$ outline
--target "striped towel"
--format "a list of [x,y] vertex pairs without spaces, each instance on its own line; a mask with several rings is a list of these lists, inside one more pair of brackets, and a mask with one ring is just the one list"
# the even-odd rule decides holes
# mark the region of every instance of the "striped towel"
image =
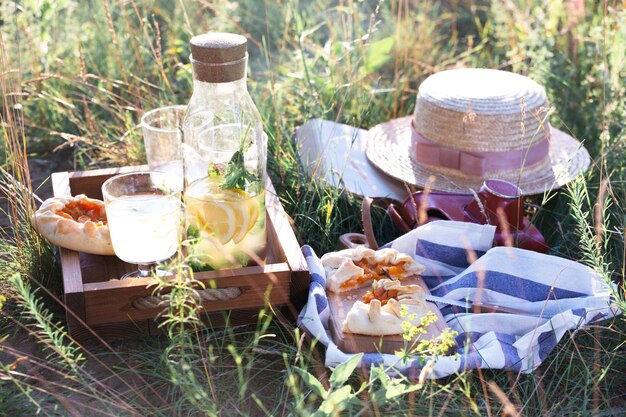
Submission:
[[[495,227],[486,225],[448,221],[437,221],[425,225],[406,234],[385,246],[409,254],[426,268],[422,276],[434,295],[462,301],[468,300],[513,307],[528,314],[486,313],[469,313],[447,306],[442,308],[442,313],[449,326],[457,332],[457,355],[436,358],[429,378],[440,378],[469,369],[482,368],[502,369],[528,373],[538,367],[568,330],[612,317],[619,312],[611,304],[612,288],[588,267],[566,259],[515,248],[501,247],[491,248]],[[308,300],[298,319],[299,325],[326,347],[325,366],[333,367],[349,359],[353,355],[341,352],[331,339],[328,325],[329,309],[325,289],[325,273],[319,259],[309,246],[303,246],[303,250],[312,277]],[[367,353],[362,357],[362,364],[366,366],[382,364],[403,373],[419,371],[421,365],[417,357],[406,362],[394,354]]]

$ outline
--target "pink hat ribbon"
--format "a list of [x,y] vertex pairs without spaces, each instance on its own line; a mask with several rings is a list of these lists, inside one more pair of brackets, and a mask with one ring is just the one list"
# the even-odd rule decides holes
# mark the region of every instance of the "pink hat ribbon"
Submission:
[[529,147],[516,150],[491,152],[469,152],[442,146],[430,141],[419,134],[411,122],[412,138],[412,157],[415,162],[430,165],[434,165],[459,170],[468,175],[482,177],[491,172],[511,170],[536,164],[547,157],[549,149],[549,142],[545,138]]

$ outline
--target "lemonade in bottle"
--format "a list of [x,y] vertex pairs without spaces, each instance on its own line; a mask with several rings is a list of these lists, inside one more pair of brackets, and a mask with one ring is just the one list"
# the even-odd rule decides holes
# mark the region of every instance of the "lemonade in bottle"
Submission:
[[247,90],[246,81],[247,53],[247,40],[243,36],[226,33],[210,33],[191,38],[191,60],[194,72],[194,90],[183,119],[182,127],[185,191],[184,199],[187,228],[187,250],[192,260],[192,265],[203,265],[213,269],[241,266],[264,262],[266,241],[265,226],[265,196],[266,160],[267,146],[260,115]]
[[192,253],[199,261],[207,264],[216,269],[237,265],[248,265],[250,258],[254,262],[259,262],[258,258],[263,259],[263,252],[265,245],[265,217],[264,192],[252,193],[237,189],[224,189],[220,187],[221,178],[214,178],[206,177],[196,181],[189,186],[185,195],[186,215],[187,224],[191,233]]

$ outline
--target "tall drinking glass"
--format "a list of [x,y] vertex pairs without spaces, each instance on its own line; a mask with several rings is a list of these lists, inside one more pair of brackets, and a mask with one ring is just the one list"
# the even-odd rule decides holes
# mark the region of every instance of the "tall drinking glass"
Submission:
[[182,217],[181,188],[178,184],[179,178],[167,173],[149,171],[151,172],[138,172],[120,175],[110,178],[102,185],[102,189],[113,248],[117,256],[125,262],[138,264],[138,271],[126,275],[121,278],[150,276],[152,267],[158,262],[166,260],[173,256],[179,247]]
[[173,105],[154,109],[144,114],[141,119],[143,138],[147,160],[150,170],[154,171],[165,172],[175,175],[180,184],[181,190],[183,185],[183,161],[180,132],[181,125],[186,106],[180,105]]

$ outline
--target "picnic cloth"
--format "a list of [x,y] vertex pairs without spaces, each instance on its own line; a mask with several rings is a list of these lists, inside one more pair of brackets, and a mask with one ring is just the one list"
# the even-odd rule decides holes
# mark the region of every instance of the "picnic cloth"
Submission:
[[[588,267],[566,259],[511,247],[491,247],[495,226],[449,221],[435,221],[422,226],[385,245],[407,254],[426,267],[422,277],[434,295],[459,300],[479,301],[523,310],[529,314],[487,313],[471,313],[448,306],[441,309],[444,318],[450,327],[457,332],[458,355],[437,357],[428,378],[440,378],[471,369],[501,369],[528,373],[537,368],[554,348],[567,331],[612,317],[619,312],[611,304],[611,287]],[[333,367],[349,359],[353,354],[344,353],[333,343],[329,329],[329,308],[325,288],[326,280],[323,266],[311,247],[305,245],[302,249],[310,270],[311,282],[307,303],[299,315],[298,324],[326,347],[325,366]],[[365,353],[360,364],[367,366],[382,364],[393,368],[393,372],[412,374],[423,367],[417,357],[405,362],[394,354]]]

